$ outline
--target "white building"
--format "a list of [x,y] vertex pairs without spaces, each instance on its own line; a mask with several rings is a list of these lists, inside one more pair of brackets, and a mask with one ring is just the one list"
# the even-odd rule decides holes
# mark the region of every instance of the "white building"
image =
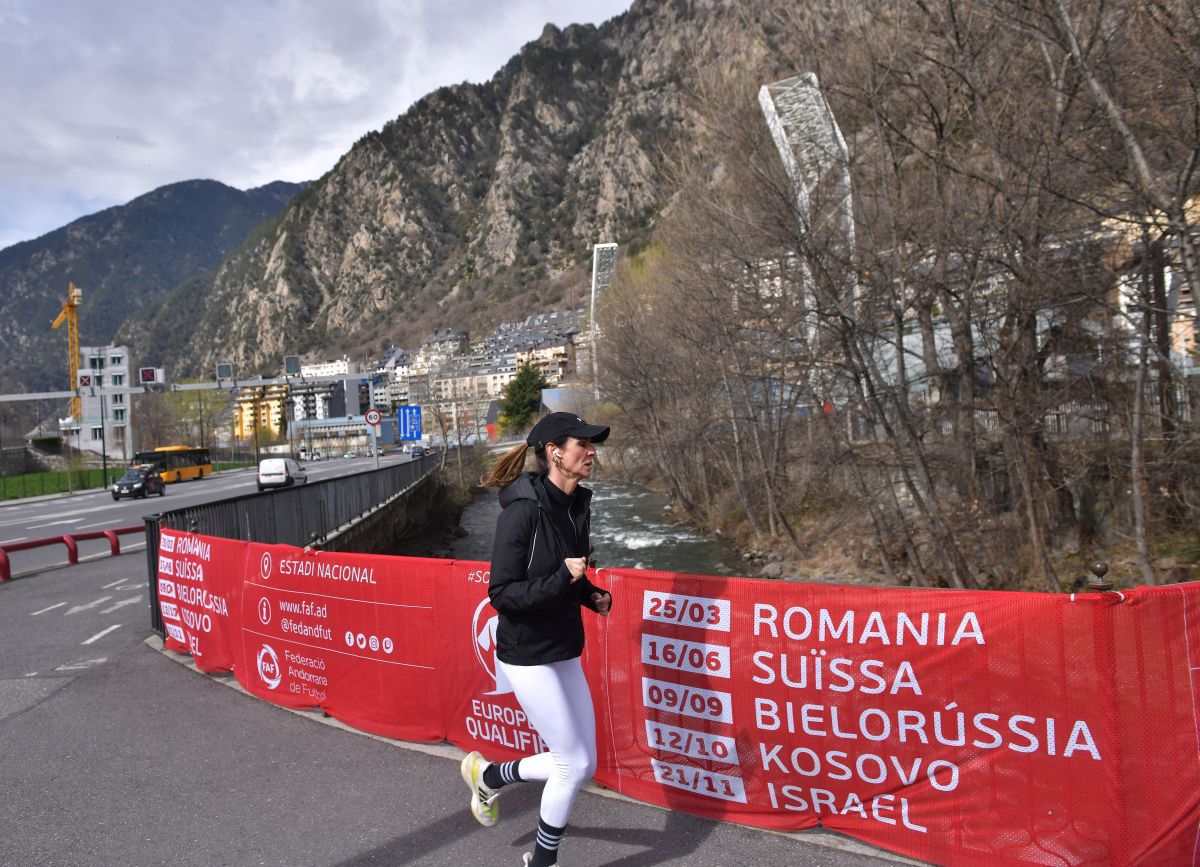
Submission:
[[81,401],[81,418],[60,419],[60,431],[63,442],[73,449],[102,455],[117,461],[129,461],[134,449],[130,412],[131,368],[128,347],[124,346],[80,347],[79,386]]

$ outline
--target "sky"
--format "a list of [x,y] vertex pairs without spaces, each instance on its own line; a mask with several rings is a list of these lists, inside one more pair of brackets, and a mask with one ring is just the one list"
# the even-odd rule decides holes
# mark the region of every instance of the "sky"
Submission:
[[80,217],[125,202],[162,185],[197,178],[213,179],[243,190],[278,180],[313,180],[327,172],[358,138],[400,115],[416,100],[442,85],[489,80],[525,43],[538,39],[545,24],[600,23],[626,10],[632,0],[235,0],[0,0],[0,249],[45,234]]

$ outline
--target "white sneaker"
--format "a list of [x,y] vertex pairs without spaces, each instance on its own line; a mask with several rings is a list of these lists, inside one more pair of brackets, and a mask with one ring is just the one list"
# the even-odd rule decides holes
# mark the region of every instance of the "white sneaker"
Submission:
[[473,751],[464,757],[460,766],[461,777],[471,790],[470,810],[475,819],[485,827],[493,827],[498,823],[499,815],[497,800],[499,792],[491,789],[483,783],[483,772],[489,764],[478,751]]
[[[523,867],[528,867],[533,857],[533,853],[529,852],[523,853]],[[550,867],[559,867],[557,862]]]

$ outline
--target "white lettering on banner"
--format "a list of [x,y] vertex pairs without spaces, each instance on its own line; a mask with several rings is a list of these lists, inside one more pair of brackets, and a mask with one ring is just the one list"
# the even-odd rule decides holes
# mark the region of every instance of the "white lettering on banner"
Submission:
[[650,634],[642,634],[642,660],[643,664],[708,675],[728,679],[730,675],[730,652],[728,646],[699,643]]
[[[945,746],[964,747],[968,742],[977,749],[998,749],[1004,747],[1019,753],[1043,752],[1047,755],[1068,758],[1078,752],[1087,753],[1093,760],[1101,761],[1101,754],[1085,720],[1075,720],[1065,741],[1060,743],[1055,735],[1059,729],[1055,718],[1045,718],[1040,725],[1037,718],[1017,713],[1005,719],[998,714],[985,712],[972,715],[956,710],[958,703],[952,702],[943,709],[928,715],[923,711],[908,709],[892,711],[881,709],[865,709],[856,716],[840,707],[787,701],[780,703],[768,698],[755,697],[755,726],[762,731],[783,730],[791,734],[801,732],[809,736],[881,742],[894,739],[901,743],[917,742],[928,744],[935,741]],[[1044,741],[1039,737],[1041,728],[1045,733]]]
[[535,731],[527,726],[527,718],[523,711],[505,705],[473,699],[472,704],[472,714],[464,718],[465,726],[469,734],[476,739],[505,746],[520,752],[531,753],[545,752],[547,748]]
[[208,562],[211,558],[211,543],[191,536],[183,536],[178,538],[175,553],[180,554],[195,556],[204,561]]
[[295,665],[300,665],[320,671],[326,671],[326,660],[313,657],[309,657],[293,651],[285,649],[284,654],[287,661]]
[[[859,795],[853,792],[848,793],[840,810],[836,805],[836,795],[832,791],[818,788],[807,789],[808,797],[806,801],[804,786],[785,785],[776,790],[775,784],[769,782],[767,786],[772,808],[803,812],[811,811],[820,814],[824,808],[825,812],[835,815],[856,814],[861,818],[895,826],[899,821],[894,816],[896,796],[889,794],[878,795],[870,800],[870,814],[866,808],[866,804]],[[904,827],[922,833],[928,833],[927,827],[915,824],[909,817],[909,807],[907,798],[900,798],[901,816],[899,822]]]
[[732,723],[732,695],[727,692],[709,690],[646,678],[642,678],[643,694],[643,703],[646,707],[718,722]]
[[[770,745],[759,743],[761,769],[788,775],[793,774],[812,777],[823,776],[827,779],[843,781],[855,779],[873,785],[887,784],[888,789],[912,785],[921,773],[923,761],[919,756],[907,765],[894,755],[885,757],[871,753],[860,754],[853,758],[845,751],[831,750],[821,754],[807,747],[796,747],[787,754],[785,744]],[[958,788],[960,776],[958,766],[950,762],[938,759],[924,765],[925,775],[933,788],[946,793]],[[888,781],[894,771],[896,780]]]
[[161,533],[159,541],[159,550],[164,552],[173,553],[175,549],[175,545],[176,537],[168,533]]
[[328,686],[328,680],[325,676],[316,674],[304,668],[297,668],[293,666],[288,666],[288,673],[293,679],[326,687]]
[[[778,639],[781,628],[785,637],[795,641],[815,640],[822,643],[834,640],[847,644],[865,644],[873,640],[885,645],[903,645],[907,641],[922,646],[954,646],[971,639],[981,646],[986,644],[976,612],[968,611],[958,616],[956,625],[947,612],[936,612],[932,625],[934,630],[930,636],[930,612],[922,612],[915,618],[904,612],[897,613],[894,623],[886,623],[880,611],[870,611],[861,630],[856,633],[854,609],[836,613],[823,608],[818,609],[815,616],[807,607],[799,606],[788,607],[781,613],[774,605],[757,602],[754,607],[753,635],[757,637],[767,633]],[[953,626],[953,634],[948,636],[949,626]]]
[[699,759],[735,765],[739,764],[736,743],[734,738],[664,724],[646,720],[647,743],[653,749],[676,753]]
[[285,600],[280,600],[278,604],[281,612],[292,614],[308,616],[312,616],[324,619],[327,617],[327,605],[318,604],[308,600],[297,602]]
[[330,627],[319,624],[308,624],[285,617],[281,621],[281,628],[283,632],[291,635],[319,639],[326,641],[332,641],[332,631]]
[[337,581],[377,584],[374,567],[357,566],[346,564],[340,564],[317,561],[315,568],[316,577]]
[[178,607],[173,603],[165,601],[160,599],[160,610],[163,618],[177,620],[181,620]]
[[[870,791],[871,787],[893,792],[916,786],[931,794],[957,792],[978,751],[1002,749],[1068,758],[1078,753],[1098,762],[1102,756],[1086,720],[1068,721],[1018,714],[966,713],[953,700],[940,710],[889,709],[837,706],[839,694],[925,697],[914,661],[855,657],[854,653],[823,648],[822,643],[854,647],[983,647],[988,643],[977,612],[855,610],[749,603],[753,637],[782,640],[782,646],[748,649],[751,682],[796,691],[797,700],[754,697],[754,726],[763,731],[843,741],[847,749],[779,742],[757,742],[759,768],[743,768],[763,776],[772,809],[857,816],[870,821],[928,834],[928,828],[911,815],[909,799]],[[746,802],[741,762],[733,732],[707,732],[719,724],[734,725],[732,694],[659,679],[642,678],[643,705],[652,712],[676,714],[704,721],[698,728],[669,724],[650,712],[645,720],[646,745],[653,754],[683,756],[704,766],[694,767],[650,756],[655,779],[663,785],[711,797]],[[641,665],[712,678],[731,678],[734,648],[641,630]],[[716,632],[731,632],[733,616],[731,601],[647,590],[643,592],[642,621]],[[972,750],[965,756],[903,758],[911,748],[936,744]],[[792,785],[788,778],[810,778],[815,787]],[[739,768],[730,776],[711,769],[723,765]],[[858,791],[820,787],[819,779]],[[888,744],[909,750],[897,755]]]
[[318,702],[323,702],[326,698],[325,688],[329,685],[328,679],[323,673],[326,668],[326,661],[321,658],[307,656],[285,648],[284,657],[289,664],[287,670],[289,678],[288,691],[294,694],[307,696]]
[[730,632],[730,601],[726,599],[718,599],[665,593],[647,590],[643,596],[643,619],[723,632]]
[[741,803],[747,803],[743,782],[737,777],[651,759],[651,763],[655,778],[660,783],[708,797]]
[[158,582],[158,594],[160,598],[176,598],[175,585],[173,582],[159,577]]
[[202,564],[189,561],[183,561],[178,564],[179,568],[176,570],[177,576],[189,580],[200,582],[204,582],[204,574]]
[[226,601],[223,597],[211,594],[204,588],[181,584],[177,585],[178,599],[184,604],[203,609],[218,615],[228,617],[228,609]]
[[311,559],[304,559],[302,560],[281,560],[278,565],[278,571],[280,575],[299,576],[311,576],[315,574],[316,568],[316,562]]
[[164,627],[172,639],[182,644],[187,644],[186,636],[181,627],[173,623],[164,623]]
[[212,620],[210,615],[204,612],[199,613],[185,607],[182,611],[184,625],[193,632],[211,633],[212,629]]
[[761,673],[751,678],[754,682],[767,685],[775,683],[777,679],[785,686],[796,689],[830,690],[836,692],[848,692],[856,690],[868,694],[888,693],[893,695],[906,688],[919,697],[922,692],[911,663],[902,660],[888,680],[882,674],[887,662],[871,659],[857,661],[857,679],[854,672],[856,660],[837,656],[829,660],[827,666],[825,658],[828,651],[812,649],[806,654],[776,654],[770,651],[756,651],[752,657],[753,664]]
[[174,576],[174,561],[172,558],[160,555],[158,559],[158,570],[160,575],[165,575]]

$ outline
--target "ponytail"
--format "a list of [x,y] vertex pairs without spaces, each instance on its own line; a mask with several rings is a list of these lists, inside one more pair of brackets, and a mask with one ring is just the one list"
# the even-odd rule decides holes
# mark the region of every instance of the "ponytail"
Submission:
[[482,477],[479,484],[484,487],[504,487],[514,481],[524,468],[528,446],[526,443],[521,443],[502,456],[492,468],[489,473]]

